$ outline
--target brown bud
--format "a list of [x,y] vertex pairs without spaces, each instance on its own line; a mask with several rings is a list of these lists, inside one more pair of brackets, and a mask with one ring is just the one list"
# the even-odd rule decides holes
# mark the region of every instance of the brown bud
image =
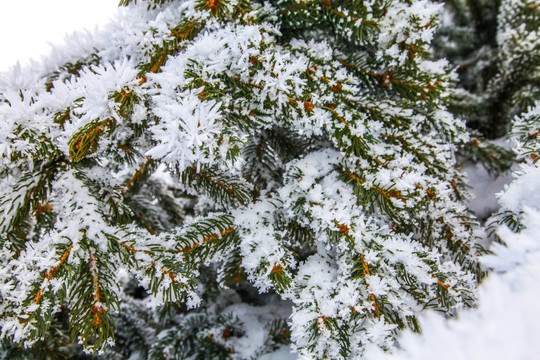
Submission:
[[282,272],[282,268],[281,265],[278,264],[273,267],[271,272],[277,274],[281,273]]
[[334,93],[338,93],[342,88],[342,85],[338,82],[333,86],[332,90]]

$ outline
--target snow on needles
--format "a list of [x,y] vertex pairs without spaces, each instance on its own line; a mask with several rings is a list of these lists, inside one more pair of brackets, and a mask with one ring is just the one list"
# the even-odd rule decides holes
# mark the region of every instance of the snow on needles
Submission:
[[[228,274],[236,283],[245,279],[260,292],[270,292],[293,305],[289,320],[293,349],[302,358],[360,358],[370,343],[387,350],[395,345],[397,328],[416,327],[416,317],[428,306],[449,314],[474,303],[478,265],[475,246],[482,230],[462,202],[467,196],[455,157],[456,147],[467,139],[465,125],[446,110],[443,100],[452,75],[446,63],[426,60],[440,7],[429,1],[390,0],[384,12],[374,0],[357,7],[370,22],[368,49],[354,65],[321,31],[315,39],[288,41],[288,34],[281,34],[278,7],[242,1],[214,2],[174,1],[146,12],[146,4],[134,5],[91,44],[84,40],[63,63],[57,58],[34,74],[17,70],[0,83],[0,176],[0,229],[5,239],[17,239],[19,228],[30,228],[18,242],[1,241],[0,260],[6,261],[0,272],[2,335],[30,345],[43,335],[40,321],[51,318],[67,300],[77,335],[87,351],[101,351],[112,337],[113,316],[122,297],[118,270],[125,267],[152,296],[145,304],[152,307],[180,301],[190,308],[202,303],[197,287],[202,267],[215,266],[222,289]],[[200,212],[192,205],[187,216],[175,213],[174,226],[155,230],[139,207],[165,210],[164,197],[145,193],[144,184],[157,167],[167,168],[182,197],[207,197],[212,204]],[[338,21],[334,26],[363,27],[362,20]],[[298,6],[320,11],[319,2],[296,2]],[[338,5],[339,17],[349,18],[349,11]],[[133,193],[149,199],[141,207]],[[39,224],[45,211],[52,224]]]

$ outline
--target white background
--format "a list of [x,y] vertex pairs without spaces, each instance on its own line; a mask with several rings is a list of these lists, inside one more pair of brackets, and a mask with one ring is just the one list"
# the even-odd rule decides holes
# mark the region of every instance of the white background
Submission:
[[8,71],[10,67],[18,61],[23,65],[28,64],[31,58],[38,61],[42,56],[46,56],[50,51],[50,44],[62,44],[66,34],[86,29],[92,31],[98,26],[108,23],[112,18],[118,6],[119,0],[0,0],[0,72]]

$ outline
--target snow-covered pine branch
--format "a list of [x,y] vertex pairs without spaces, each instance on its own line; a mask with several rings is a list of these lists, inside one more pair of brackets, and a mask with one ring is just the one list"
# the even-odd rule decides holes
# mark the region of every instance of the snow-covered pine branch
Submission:
[[[190,1],[131,3],[119,20],[87,43],[78,43],[64,61],[61,55],[36,71],[18,71],[4,75],[0,89],[0,191],[1,239],[0,306],[2,337],[27,346],[44,340],[58,313],[68,312],[71,336],[80,341],[88,352],[102,352],[113,339],[113,319],[122,308],[124,294],[116,275],[128,270],[151,296],[149,307],[176,302],[195,308],[200,302],[204,268],[214,266],[220,286],[235,286],[245,280],[262,292],[273,292],[294,305],[289,323],[294,348],[304,358],[359,358],[369,342],[385,348],[392,347],[398,330],[408,327],[418,330],[416,317],[425,307],[435,308],[452,316],[456,309],[474,304],[476,282],[484,275],[476,256],[483,250],[475,243],[482,231],[464,205],[467,194],[454,151],[469,140],[465,125],[445,108],[455,75],[443,60],[432,60],[430,45],[442,7],[429,1],[375,0],[343,3],[306,1]],[[151,184],[167,177],[176,195]],[[152,208],[141,210],[141,202]]]

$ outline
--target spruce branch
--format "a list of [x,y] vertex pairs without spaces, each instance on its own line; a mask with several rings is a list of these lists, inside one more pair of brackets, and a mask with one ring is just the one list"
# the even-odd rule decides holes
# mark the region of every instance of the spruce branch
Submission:
[[[250,356],[273,351],[288,342],[304,358],[360,358],[370,342],[389,350],[401,328],[420,329],[416,318],[425,307],[453,315],[459,307],[473,305],[475,284],[482,276],[476,243],[481,228],[463,204],[467,197],[464,179],[457,168],[455,148],[469,142],[467,128],[445,108],[455,77],[445,62],[433,60],[429,42],[438,24],[440,7],[426,1],[278,1],[272,4],[249,1],[148,1],[149,11],[126,0],[126,24],[120,21],[92,52],[95,56],[80,56],[22,90],[7,85],[0,112],[8,121],[0,125],[0,192],[6,197],[0,203],[0,256],[6,263],[0,274],[0,289],[11,297],[0,305],[6,338],[28,345],[47,335],[63,305],[70,320],[70,333],[88,352],[105,352],[112,358],[131,357],[137,351],[152,357],[242,358],[245,349],[237,345],[245,339],[244,314],[219,315],[228,306],[248,309],[240,302],[282,304],[264,319],[268,324],[262,346]],[[137,317],[144,305],[171,310],[169,315]],[[292,313],[288,326],[273,319],[292,303]],[[145,333],[138,319],[148,324],[147,342],[132,344]],[[131,349],[106,347],[116,338]],[[532,146],[537,129],[526,128]]]

